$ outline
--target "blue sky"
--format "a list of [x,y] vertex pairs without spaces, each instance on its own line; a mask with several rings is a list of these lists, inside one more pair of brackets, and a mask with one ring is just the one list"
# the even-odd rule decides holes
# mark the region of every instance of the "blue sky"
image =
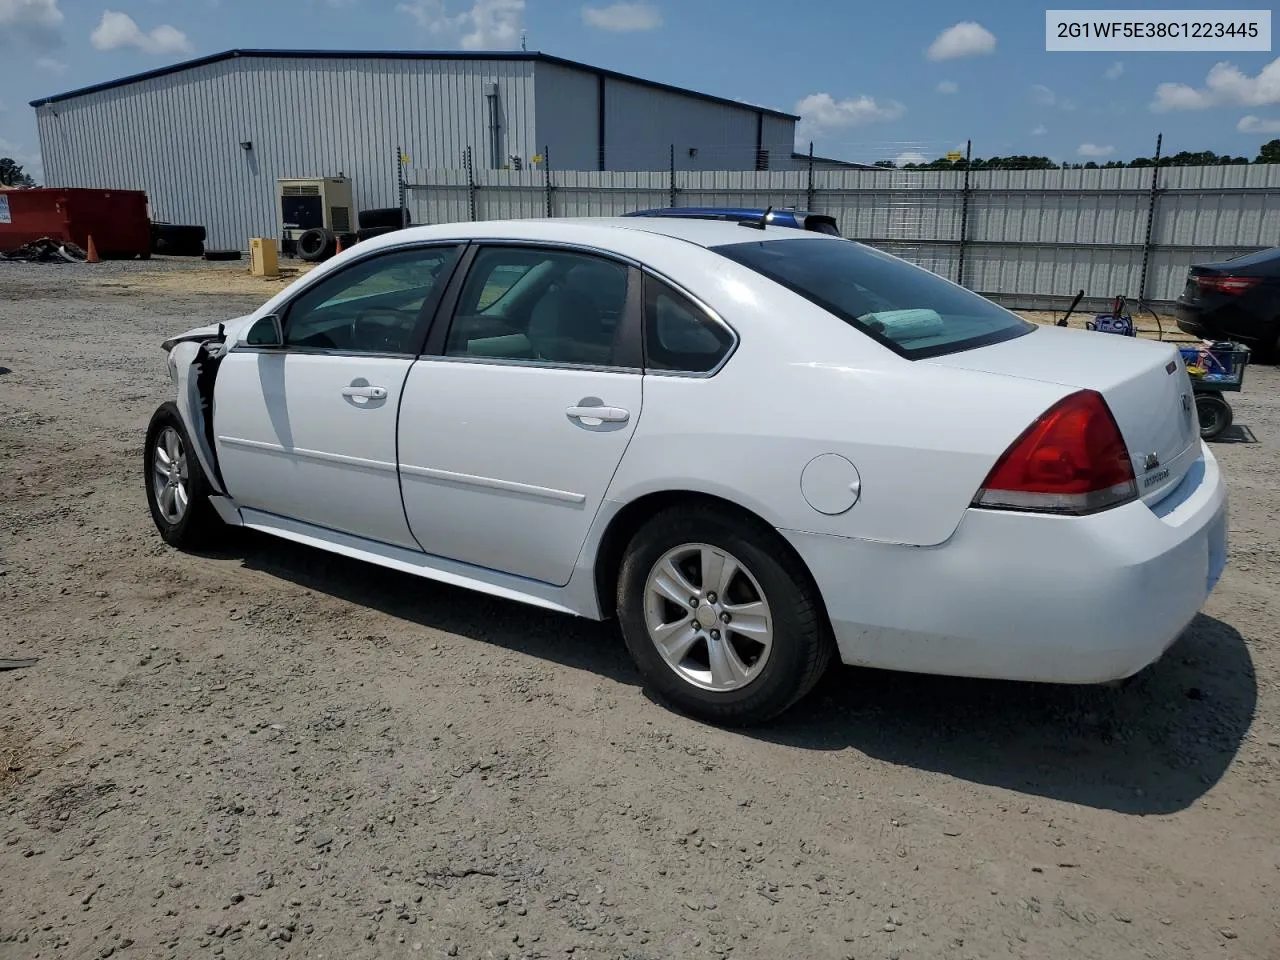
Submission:
[[[797,0],[788,4],[755,0],[661,0],[638,2],[547,0],[109,0],[0,0],[0,156],[9,155],[40,172],[31,99],[233,47],[400,49],[518,49],[523,31],[529,48],[645,77],[804,114],[800,141],[814,140],[817,153],[858,160],[939,155],[972,138],[976,155],[1046,154],[1060,161],[1123,159],[1151,153],[1157,132],[1164,132],[1166,151],[1210,149],[1253,157],[1260,143],[1280,135],[1280,59],[1272,53],[1045,53],[1043,4],[994,0],[960,3],[937,0]],[[1092,1],[1092,9],[1141,9],[1141,3]]]

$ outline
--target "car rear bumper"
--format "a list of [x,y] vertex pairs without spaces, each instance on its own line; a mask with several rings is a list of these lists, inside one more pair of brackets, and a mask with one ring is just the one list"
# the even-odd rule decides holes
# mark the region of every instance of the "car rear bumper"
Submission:
[[1280,321],[1273,317],[1263,316],[1238,303],[1221,303],[1212,305],[1190,302],[1180,298],[1175,302],[1174,313],[1177,325],[1182,331],[1204,339],[1215,340],[1236,340],[1251,344],[1273,344],[1280,335]]
[[1201,455],[1177,489],[1153,507],[1139,501],[1089,517],[1065,517],[970,509],[950,541],[935,547],[911,547],[784,531],[816,577],[834,629],[841,659],[846,664],[935,674],[1063,683],[1101,683],[1130,676],[1160,657],[1193,619],[1223,572],[1227,546],[1227,497],[1216,459],[1202,442]]

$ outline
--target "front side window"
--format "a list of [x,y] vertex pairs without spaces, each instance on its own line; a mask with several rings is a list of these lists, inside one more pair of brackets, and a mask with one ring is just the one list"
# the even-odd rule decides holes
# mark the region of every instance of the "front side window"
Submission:
[[284,323],[285,347],[359,353],[415,354],[425,312],[432,306],[458,253],[456,246],[404,250],[373,257],[327,277],[298,297],[289,308]]
[[728,244],[712,248],[716,252],[771,279],[821,307],[909,359],[936,356],[1007,340],[1031,332],[1036,326],[975,293],[948,282],[935,274],[861,244],[816,237]]
[[445,354],[450,357],[547,362],[572,365],[622,366],[629,273],[624,264],[577,251],[523,247],[487,247],[477,252],[462,289],[445,344]]

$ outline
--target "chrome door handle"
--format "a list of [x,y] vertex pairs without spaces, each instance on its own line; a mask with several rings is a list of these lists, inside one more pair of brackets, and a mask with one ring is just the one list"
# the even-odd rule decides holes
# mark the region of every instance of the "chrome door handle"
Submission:
[[344,397],[358,397],[372,399],[384,399],[387,395],[387,389],[379,386],[348,386],[343,388],[341,392]]
[[593,419],[604,422],[626,422],[629,418],[629,411],[618,407],[600,406],[572,406],[566,409],[566,415],[572,419],[585,420]]

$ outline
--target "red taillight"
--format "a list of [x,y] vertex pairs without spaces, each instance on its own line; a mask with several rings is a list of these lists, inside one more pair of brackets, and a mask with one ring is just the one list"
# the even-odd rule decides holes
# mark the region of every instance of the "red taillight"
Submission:
[[1212,292],[1230,295],[1237,295],[1253,288],[1261,282],[1261,277],[1199,275],[1194,278],[1201,291]]
[[1123,437],[1102,395],[1086,389],[1070,395],[1050,408],[1012,444],[992,469],[973,503],[981,507],[1081,515],[1112,507],[1137,498],[1137,485],[1133,467]]

